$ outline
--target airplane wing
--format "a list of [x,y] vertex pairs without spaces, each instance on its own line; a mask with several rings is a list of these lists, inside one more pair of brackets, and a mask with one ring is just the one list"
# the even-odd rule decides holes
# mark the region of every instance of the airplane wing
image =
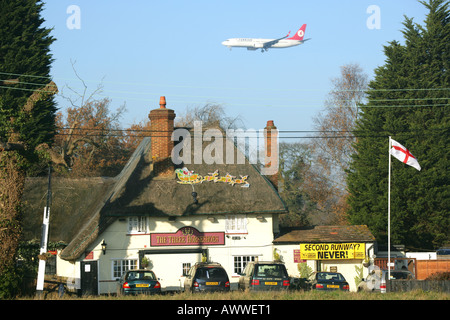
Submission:
[[263,48],[265,49],[269,48],[281,40],[287,38],[290,34],[290,30],[287,35],[281,38],[272,40],[267,42],[263,43]]

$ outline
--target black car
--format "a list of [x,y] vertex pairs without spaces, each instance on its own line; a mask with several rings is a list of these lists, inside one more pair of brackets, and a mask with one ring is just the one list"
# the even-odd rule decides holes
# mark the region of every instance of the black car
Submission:
[[226,291],[230,291],[230,285],[229,278],[224,268],[218,263],[208,263],[196,263],[190,270],[188,274],[185,279],[184,286],[184,291],[199,292]]
[[150,270],[140,269],[138,270],[130,270],[126,271],[120,279],[118,279],[118,293],[127,295],[130,294],[148,294],[161,293],[161,286],[154,272]]
[[239,279],[238,288],[241,290],[278,290],[289,289],[290,281],[285,265],[280,262],[269,261],[263,262],[265,261],[258,262],[248,262],[244,270]]
[[343,275],[337,272],[317,272],[314,276],[312,283],[312,289],[321,290],[340,290],[349,291],[349,285]]

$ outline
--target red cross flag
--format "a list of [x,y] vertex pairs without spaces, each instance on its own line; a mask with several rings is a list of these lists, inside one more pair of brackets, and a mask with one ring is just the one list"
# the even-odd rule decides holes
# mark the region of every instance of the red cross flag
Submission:
[[396,141],[391,139],[391,143],[392,147],[390,151],[390,154],[394,156],[396,158],[404,163],[413,167],[420,171],[422,169],[421,168],[416,158],[402,145]]

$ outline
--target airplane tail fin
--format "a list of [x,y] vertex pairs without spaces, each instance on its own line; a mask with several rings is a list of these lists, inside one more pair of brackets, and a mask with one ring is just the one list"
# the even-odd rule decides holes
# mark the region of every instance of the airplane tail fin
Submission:
[[306,26],[306,24],[303,24],[299,30],[298,30],[294,36],[287,39],[287,40],[291,40],[302,41],[304,38]]

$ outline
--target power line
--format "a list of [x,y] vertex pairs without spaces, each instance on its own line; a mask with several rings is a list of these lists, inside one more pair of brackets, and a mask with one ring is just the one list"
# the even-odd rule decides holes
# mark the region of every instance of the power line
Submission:
[[[362,131],[358,132],[358,130],[352,131],[302,131],[287,131],[293,133],[333,133],[339,135],[326,135],[304,136],[278,136],[279,139],[343,139],[366,138],[386,137],[392,134],[385,131],[373,132],[366,134]],[[171,134],[156,135],[152,134],[134,135],[129,135],[113,134],[109,133],[101,134],[96,133],[94,134],[72,133],[57,133],[54,135],[67,136],[100,137],[134,138],[140,138],[151,137],[155,138],[159,137],[164,138],[168,138],[172,136]],[[396,132],[396,135],[421,136],[430,136],[441,135],[438,131],[449,130],[450,128],[437,128],[435,129],[423,129],[403,131]],[[166,133],[170,131],[144,130],[110,130],[113,131],[120,131]],[[262,139],[257,135],[255,136],[244,136],[240,138],[253,139]],[[215,136],[215,139],[227,139],[230,137],[226,136]],[[203,137],[203,135],[196,135],[194,132],[194,135],[190,135],[190,138]],[[436,131],[432,133],[424,133],[424,131]],[[79,130],[83,131],[83,129],[74,129]],[[355,134],[344,134],[347,133],[353,133]],[[92,131],[96,129],[88,129]],[[232,138],[238,138],[233,136]]]
[[[188,85],[168,85],[154,84],[138,82],[127,82],[107,81],[107,83],[118,84],[122,85],[126,84],[134,86],[141,85],[151,86],[174,87],[196,88],[209,89],[217,89],[246,90],[250,89],[255,90],[266,90],[283,91],[302,92],[325,91],[321,89],[314,90],[310,89],[281,89],[265,88],[257,87],[259,88],[227,87],[198,86]],[[351,89],[345,90],[331,90],[331,92],[366,92],[368,91],[373,92],[396,91],[435,91],[450,90],[450,88],[397,88],[393,89],[367,89],[355,90]],[[32,75],[24,74],[0,72],[1,75],[16,76],[47,79],[54,79],[53,77]],[[58,78],[60,79],[71,80],[75,80],[79,81],[81,79],[69,78]]]
[[[386,99],[367,99],[368,102],[384,102],[407,101],[412,101],[435,100],[449,100],[450,97],[426,97],[424,98],[408,98],[402,99],[404,98]],[[109,90],[105,90],[105,92],[120,93],[142,95],[147,95],[152,93],[145,92],[125,91]],[[20,84],[29,85],[39,86],[43,86],[43,83],[26,82],[20,81],[15,81],[12,85]],[[5,88],[19,90],[32,91],[33,89],[22,88],[18,88],[7,86],[0,86],[1,88]],[[340,103],[350,102],[354,99],[346,99],[342,100],[334,100],[331,102]],[[419,89],[422,90],[446,90],[446,88],[431,88],[429,89]],[[190,97],[207,98],[210,96],[199,96],[185,95],[185,97]],[[0,79],[0,82],[10,81],[12,79]],[[300,99],[288,99],[282,101],[296,101]],[[394,90],[410,90],[408,89],[391,89]],[[221,98],[230,98],[228,97],[218,97]],[[353,93],[356,90],[352,90]],[[337,90],[332,92],[338,92]],[[420,90],[418,89],[412,89],[415,90]],[[56,85],[51,85],[56,87]],[[175,96],[180,96],[179,94]]]
[[12,73],[4,72],[0,72],[0,74],[4,75],[13,76],[19,76],[35,78],[39,78],[52,79],[52,77],[46,76],[41,76],[25,74]]
[[[444,104],[428,104],[414,105],[415,104],[406,105],[358,105],[359,108],[407,108],[430,107],[439,107],[450,106],[450,103]],[[291,108],[308,107],[313,107],[313,104],[307,105],[287,105],[283,103],[280,103],[276,105],[270,105],[258,103],[233,103],[233,105],[239,105],[263,107]],[[436,100],[450,100],[450,97],[437,98],[433,98],[428,98],[401,99],[390,99],[376,100],[378,99],[367,100],[370,102],[378,102],[387,101],[391,102],[400,101],[413,101]],[[0,88],[33,92],[38,91],[35,89],[22,88],[18,88],[7,86],[1,86],[0,84]],[[193,97],[198,98],[206,98],[209,96],[184,96],[191,99]],[[286,101],[297,101],[297,99],[289,99]],[[40,90],[41,92],[54,93],[50,91],[46,91]],[[350,100],[343,100],[339,102],[352,101]],[[146,101],[150,101],[150,99],[143,99]],[[141,94],[150,94],[148,93],[138,93]],[[134,99],[128,97],[126,99]],[[125,99],[125,97],[118,97],[121,98]],[[39,85],[44,86],[43,83]],[[315,106],[318,107],[324,107],[322,106]],[[116,92],[115,90],[110,92]],[[232,96],[227,98],[233,98]],[[172,95],[175,96],[180,96],[178,95]],[[238,99],[243,99],[241,98],[235,98]]]
[[[96,128],[85,128],[57,127],[58,130],[70,130],[93,131],[105,131],[105,130],[113,132],[152,132],[159,133],[174,132],[171,130],[163,130],[141,129],[114,129],[106,128],[108,129]],[[365,131],[354,129],[356,130],[277,130],[278,133],[344,133],[359,132],[363,132]],[[450,128],[430,128],[426,129],[412,129],[400,131],[400,132],[404,132],[427,131],[437,131],[446,130],[450,129]],[[195,128],[175,127],[175,129],[180,128],[190,130],[190,131],[195,130]],[[256,130],[252,130],[245,132],[247,130],[241,129],[246,133],[257,132]],[[377,132],[386,132],[386,130],[374,131]],[[211,129],[216,129],[215,127]],[[236,130],[242,130],[240,129],[236,129]],[[226,133],[226,130],[223,131]],[[204,129],[209,127],[205,127]],[[370,132],[374,132],[373,130]]]
[[[46,93],[55,93],[52,91],[47,91],[36,89],[20,88],[10,87],[4,86],[0,86],[0,88],[12,89],[13,90],[29,91],[34,92],[38,91]],[[41,84],[42,87],[46,86],[44,85],[46,84]]]
[[[356,90],[352,89],[344,90],[332,90],[331,93],[340,92],[363,92],[390,91],[441,91],[450,90],[450,88],[399,88],[397,89],[376,89]],[[30,82],[18,81],[18,79],[14,79],[15,81],[10,85],[22,84],[26,85],[43,86],[43,83]],[[387,101],[410,100],[425,100],[422,98],[415,98],[413,99],[367,99],[370,101]],[[106,92],[126,93],[133,94],[150,94],[147,92],[124,91],[112,90],[106,90]],[[293,91],[316,91],[314,90],[308,90],[290,89],[286,90]],[[12,79],[0,79],[0,82],[9,81]],[[230,89],[234,88],[213,87],[211,88]],[[447,98],[430,98],[425,99],[449,99]],[[337,100],[343,102],[348,101],[352,101],[352,99],[347,100]],[[17,74],[12,74],[12,73],[8,75],[19,75]],[[51,79],[51,77],[41,77],[46,78]],[[14,88],[20,90],[24,88]],[[14,87],[6,87],[3,88],[12,88]],[[0,74],[8,74],[4,73],[0,72]],[[32,76],[35,77],[40,77],[38,76]]]

